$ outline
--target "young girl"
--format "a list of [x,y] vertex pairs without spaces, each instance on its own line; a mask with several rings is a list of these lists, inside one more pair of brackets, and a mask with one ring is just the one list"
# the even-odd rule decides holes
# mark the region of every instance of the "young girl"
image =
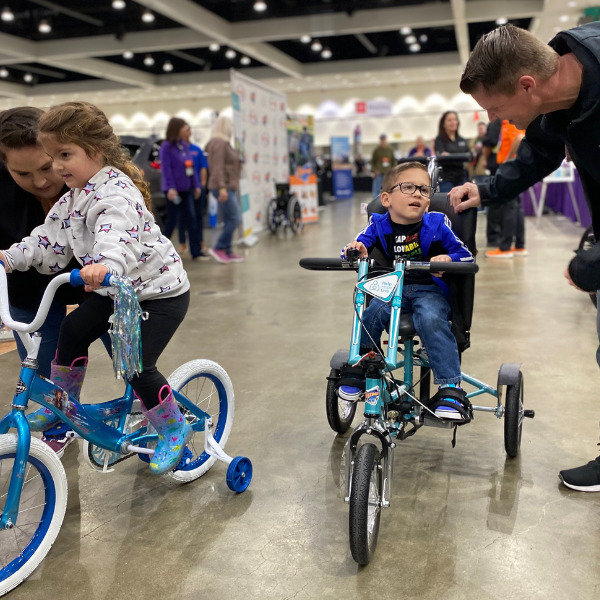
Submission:
[[[95,292],[64,319],[60,329],[57,353],[51,367],[51,378],[77,400],[84,377],[89,345],[108,330],[113,307],[108,288],[101,288],[100,284],[107,273],[131,277],[142,308],[150,317],[141,324],[143,371],[129,381],[144,405],[143,412],[157,431],[159,440],[149,468],[153,473],[160,474],[172,469],[178,464],[191,431],[181,413],[165,378],[156,368],[157,360],[186,314],[189,303],[189,282],[178,255],[169,240],[162,235],[145,203],[149,205],[149,191],[141,173],[122,153],[120,143],[103,112],[93,105],[83,102],[71,102],[53,107],[39,119],[40,143],[53,161],[53,168],[70,189],[50,210],[44,223],[33,230],[30,235],[0,254],[8,272],[15,270],[24,271],[33,266],[41,273],[54,273],[63,269],[73,256],[82,266],[81,273],[87,291]],[[45,430],[57,417],[43,407],[28,417],[32,430]]]

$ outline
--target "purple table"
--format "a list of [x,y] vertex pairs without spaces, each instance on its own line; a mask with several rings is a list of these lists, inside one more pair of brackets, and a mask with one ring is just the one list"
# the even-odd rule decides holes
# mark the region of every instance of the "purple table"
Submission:
[[[583,191],[578,173],[575,168],[574,172],[575,180],[571,183],[538,183],[521,195],[522,204],[526,215],[536,215],[536,205],[538,209],[537,217],[540,218],[544,205],[555,212],[563,214],[574,222],[578,221],[577,211],[579,214],[579,222],[586,229],[591,223],[591,218],[589,210]],[[543,185],[545,189],[545,199],[543,193]],[[539,199],[543,200],[540,207]],[[534,198],[531,197],[533,189]]]

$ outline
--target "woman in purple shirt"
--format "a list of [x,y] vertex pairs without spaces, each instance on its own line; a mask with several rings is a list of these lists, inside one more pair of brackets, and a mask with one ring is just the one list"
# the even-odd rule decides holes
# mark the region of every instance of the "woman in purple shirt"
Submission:
[[162,143],[159,154],[161,163],[162,181],[162,189],[166,197],[167,215],[164,233],[167,238],[171,237],[176,225],[178,226],[180,243],[179,252],[185,251],[186,229],[189,235],[189,245],[192,258],[198,258],[202,255],[198,221],[194,200],[200,197],[201,187],[197,171],[194,167],[194,163],[189,145],[183,138],[182,131],[189,126],[182,118],[172,117],[167,125],[166,140]]

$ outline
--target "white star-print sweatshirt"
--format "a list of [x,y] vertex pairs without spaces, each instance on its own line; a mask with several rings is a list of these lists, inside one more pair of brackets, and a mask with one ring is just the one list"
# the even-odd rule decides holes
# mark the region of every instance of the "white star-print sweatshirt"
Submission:
[[[163,236],[152,215],[145,206],[142,194],[126,174],[108,165],[91,178],[84,188],[74,188],[64,195],[50,210],[43,224],[37,227],[20,242],[3,251],[9,270],[25,271],[33,266],[41,273],[52,274],[64,269],[73,256],[83,266],[94,263],[106,265],[112,274],[129,276],[132,280],[140,301],[144,300],[177,296],[188,290],[190,285],[181,261],[170,240]],[[108,290],[104,288],[95,292],[107,296]]]

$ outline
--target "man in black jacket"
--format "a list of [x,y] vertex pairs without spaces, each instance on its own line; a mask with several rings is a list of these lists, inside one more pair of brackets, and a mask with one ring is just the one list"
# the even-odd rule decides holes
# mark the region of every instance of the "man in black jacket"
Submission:
[[[527,131],[515,158],[500,165],[495,175],[479,185],[469,183],[451,190],[449,199],[458,212],[488,201],[508,201],[558,168],[565,157],[573,160],[578,170],[590,210],[596,240],[600,236],[600,21],[558,33],[547,45],[528,32],[511,25],[500,27],[481,38],[474,48],[461,79],[461,89],[472,96],[488,113],[490,121],[500,117]],[[564,273],[571,284],[587,292],[600,290],[600,243],[586,251],[579,251]],[[586,465],[560,472],[560,479],[570,488],[582,491],[600,491],[600,457]],[[596,357],[600,366],[600,347]],[[600,314],[597,323],[600,337]]]

